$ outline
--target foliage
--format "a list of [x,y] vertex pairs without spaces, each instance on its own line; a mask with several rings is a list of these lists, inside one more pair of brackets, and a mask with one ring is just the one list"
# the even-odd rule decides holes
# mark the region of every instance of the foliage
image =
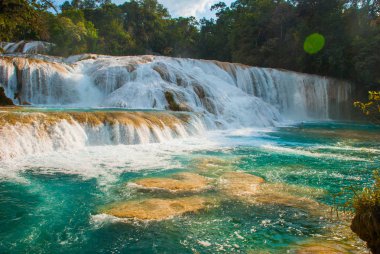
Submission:
[[83,12],[80,10],[68,10],[64,11],[56,17],[52,18],[49,29],[52,37],[52,42],[57,46],[53,49],[53,53],[58,52],[63,55],[77,54],[90,51],[93,49],[95,43],[98,38],[97,31],[94,26],[91,22],[85,20]]
[[354,106],[358,108],[373,122],[377,124],[380,124],[380,91],[369,91],[369,101],[367,102],[359,102],[361,101],[354,102]]
[[[205,50],[200,49],[202,58],[239,62],[255,66],[285,68],[297,71],[319,74],[354,80],[365,84],[374,83],[380,83],[379,72],[375,70],[380,63],[380,52],[378,39],[380,22],[378,8],[378,1],[326,0],[294,0],[290,1],[280,0],[237,0],[229,8],[221,3],[213,7],[217,12],[217,20],[203,20],[201,24],[201,45],[207,45]],[[321,34],[325,39],[324,48],[314,54],[309,54],[303,50],[305,39],[311,34]]]
[[87,9],[83,10],[86,19],[92,22],[98,31],[99,38],[97,46],[92,52],[97,53],[112,55],[124,55],[131,54],[135,52],[136,42],[130,33],[125,29],[123,17],[124,15],[120,9],[116,5],[110,4],[105,4],[101,8],[93,9]]
[[46,27],[45,17],[48,15],[44,11],[48,6],[47,1],[27,0],[2,0],[0,3],[0,41],[8,41],[24,39],[40,39],[45,40],[49,38]]
[[380,64],[380,1],[354,0],[236,0],[229,6],[222,2],[216,4],[211,8],[216,14],[216,18],[197,21],[194,17],[171,17],[166,8],[156,0],[129,0],[120,5],[113,4],[110,0],[73,0],[64,2],[61,7],[61,11],[53,14],[51,0],[2,0],[0,4],[0,41],[35,40],[47,40],[58,45],[52,53],[59,55],[82,53],[93,53],[114,55],[157,54],[171,56],[199,58],[235,62],[264,67],[283,68],[296,71],[325,75],[357,81],[365,85],[372,84],[380,84],[380,73],[377,68]]
[[375,170],[374,175],[375,182],[373,186],[369,188],[364,188],[362,192],[356,195],[353,201],[353,206],[355,210],[356,213],[364,213],[372,210],[376,207],[380,207],[380,174],[377,170],[376,172]]
[[372,253],[380,253],[380,176],[378,171],[374,173],[375,182],[372,188],[364,188],[364,190],[354,198],[353,205],[355,209],[355,216],[352,221],[351,228],[362,240],[366,241],[368,247]]

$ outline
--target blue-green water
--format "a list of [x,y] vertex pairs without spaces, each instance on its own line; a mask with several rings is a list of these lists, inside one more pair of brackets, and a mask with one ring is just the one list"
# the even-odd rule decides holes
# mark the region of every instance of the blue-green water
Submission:
[[[205,138],[172,144],[136,146],[97,147],[84,150],[37,156],[1,166],[11,172],[0,179],[0,253],[259,253],[283,253],[295,251],[299,246],[309,241],[324,241],[331,240],[330,228],[339,223],[328,218],[317,216],[301,208],[282,204],[254,204],[228,198],[222,200],[219,205],[194,214],[188,214],[168,220],[147,222],[120,221],[100,215],[103,208],[112,202],[151,197],[174,197],[174,194],[136,191],[126,186],[127,182],[146,177],[165,177],[177,172],[198,170],[203,159],[222,160],[230,170],[241,170],[262,177],[269,183],[283,183],[298,187],[304,195],[326,205],[342,204],[352,197],[350,187],[361,188],[372,184],[372,171],[380,167],[380,129],[374,126],[329,122],[325,123],[309,123],[269,130],[253,131],[245,130],[233,132],[215,133]],[[212,189],[199,195],[212,196],[221,195]],[[345,242],[345,233],[335,232],[339,242]],[[213,172],[209,171],[203,174],[213,177]],[[351,248],[356,251],[357,246]]]

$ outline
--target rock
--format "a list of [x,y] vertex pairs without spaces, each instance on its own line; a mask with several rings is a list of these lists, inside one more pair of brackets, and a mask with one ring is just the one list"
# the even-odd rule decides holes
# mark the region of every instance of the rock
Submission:
[[157,199],[153,198],[140,201],[129,201],[122,203],[116,204],[110,209],[104,212],[107,214],[120,218],[124,218],[142,220],[146,221],[153,220],[162,220],[167,219],[187,213],[193,212],[197,212],[201,210],[206,208],[209,203],[206,198],[202,197],[192,196],[194,197],[189,197],[173,199]]
[[22,101],[21,105],[28,106],[32,105],[32,104],[26,101]]
[[272,204],[292,207],[304,210],[315,216],[322,216],[326,214],[328,210],[327,206],[321,204],[309,198],[295,194],[294,186],[290,187],[285,184],[279,184],[265,183],[265,179],[253,175],[241,172],[229,172],[222,175],[219,182],[219,187],[223,194],[232,198],[240,199],[241,201],[253,204],[259,204],[272,205]]
[[234,168],[234,163],[236,163],[236,158],[227,160],[221,159],[217,157],[202,157],[194,160],[193,164],[197,172],[199,172],[203,174],[203,175],[214,176],[219,176],[227,172],[230,172],[236,170],[235,166]]
[[318,242],[314,242],[316,243],[309,243],[302,246],[296,251],[296,254],[342,254],[353,253],[350,251],[351,250],[346,248],[346,246],[336,243]]
[[252,175],[247,173],[239,172],[229,172],[223,174],[220,179],[219,184],[221,191],[230,196],[238,197],[247,196],[253,195],[257,193],[259,189],[259,185],[265,182],[263,178]]
[[167,101],[168,105],[168,109],[172,111],[181,111],[181,107],[180,106],[176,101],[174,98],[174,96],[172,92],[166,91],[165,93],[165,97]]
[[170,73],[170,72],[165,64],[161,63],[157,63],[153,66],[153,70],[155,70],[161,77],[164,81],[171,82]]
[[167,191],[172,192],[199,192],[209,188],[209,184],[211,180],[200,175],[191,173],[181,173],[173,175],[171,178],[152,178],[142,179],[134,182],[135,186],[145,189],[158,189]]
[[365,211],[366,212],[357,213],[352,221],[351,227],[352,231],[356,233],[361,239],[367,242],[367,246],[371,249],[372,253],[380,254],[380,207],[376,205],[373,209]]
[[5,93],[4,88],[0,86],[0,106],[13,106],[14,104],[12,100],[5,95]]

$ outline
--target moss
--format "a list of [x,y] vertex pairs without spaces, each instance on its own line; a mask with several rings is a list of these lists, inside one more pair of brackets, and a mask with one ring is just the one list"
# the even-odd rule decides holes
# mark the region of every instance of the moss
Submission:
[[14,104],[12,100],[8,98],[5,94],[4,88],[2,87],[0,87],[0,106],[13,106]]
[[379,172],[375,172],[374,176],[375,182],[372,188],[366,188],[358,195],[354,199],[353,204],[355,211],[355,216],[352,221],[351,228],[361,239],[367,242],[368,249],[369,247],[373,253],[380,253],[380,177]]

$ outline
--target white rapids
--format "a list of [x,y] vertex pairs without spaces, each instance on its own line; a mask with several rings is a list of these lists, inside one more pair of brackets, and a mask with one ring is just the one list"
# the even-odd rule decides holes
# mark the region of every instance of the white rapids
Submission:
[[[285,122],[292,121],[337,119],[347,116],[347,108],[343,105],[349,105],[353,87],[348,82],[312,75],[303,74],[282,70],[251,67],[243,65],[213,61],[173,58],[157,56],[130,56],[116,57],[86,54],[64,58],[60,58],[38,55],[10,54],[0,56],[0,84],[4,89],[7,96],[17,104],[30,104],[36,106],[66,108],[70,107],[83,108],[117,108],[160,111],[165,109],[169,115],[176,111],[186,111],[191,117],[191,122],[179,120],[175,131],[167,126],[165,121],[156,126],[157,122],[146,120],[144,124],[137,125],[115,119],[102,119],[100,124],[93,126],[67,118],[51,123],[48,113],[39,113],[46,116],[33,123],[3,123],[0,128],[0,157],[7,158],[40,152],[92,145],[110,145],[160,142],[177,137],[184,137],[201,133],[205,130],[277,126]],[[139,133],[136,139],[132,133]],[[43,133],[38,136],[34,133]]]

